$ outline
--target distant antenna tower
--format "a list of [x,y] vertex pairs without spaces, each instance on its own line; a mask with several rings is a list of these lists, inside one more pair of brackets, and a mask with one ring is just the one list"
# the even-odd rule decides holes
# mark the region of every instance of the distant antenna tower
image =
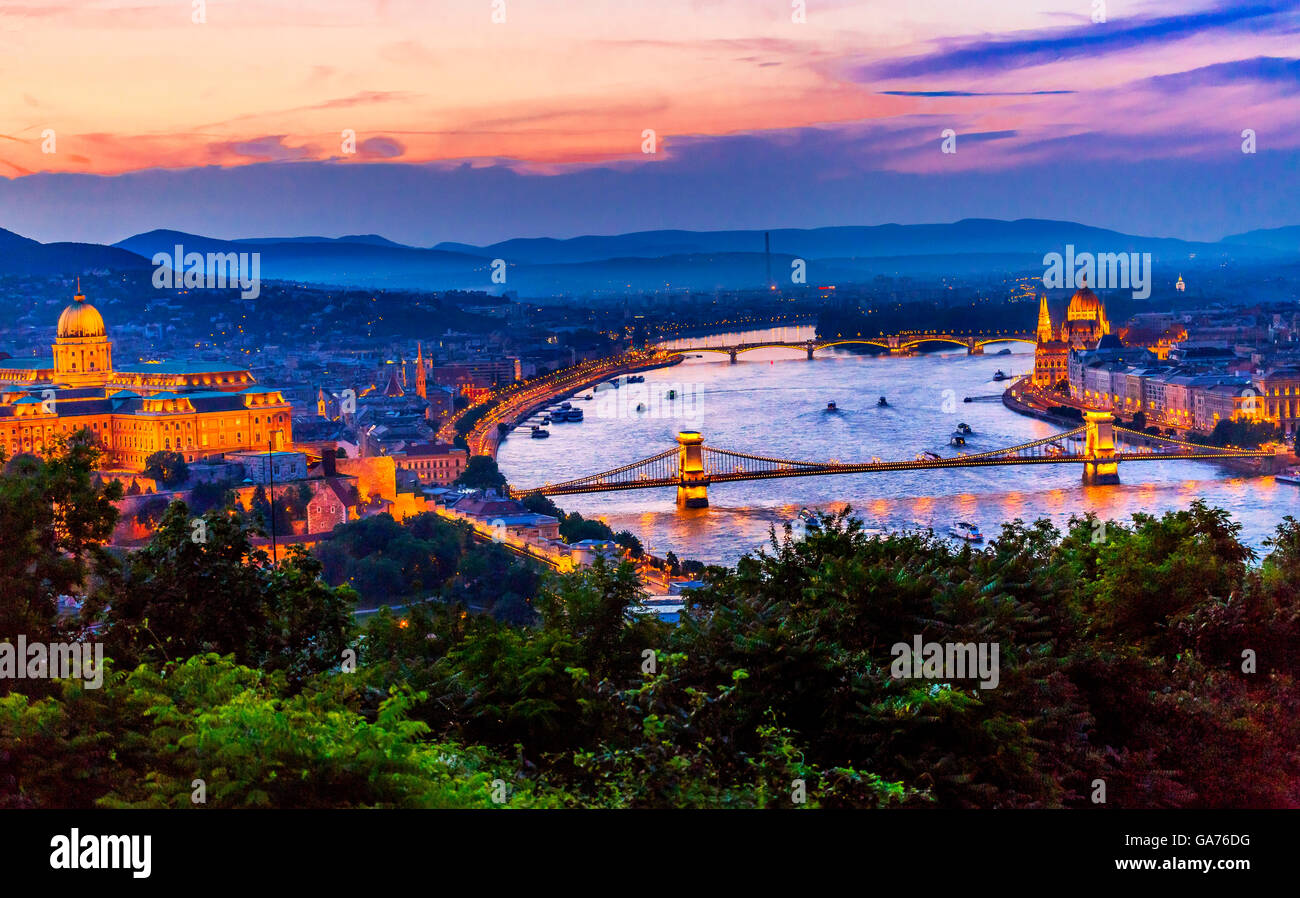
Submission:
[[766,284],[770,289],[774,284],[772,277],[770,245],[770,232],[765,232],[765,258],[766,280]]

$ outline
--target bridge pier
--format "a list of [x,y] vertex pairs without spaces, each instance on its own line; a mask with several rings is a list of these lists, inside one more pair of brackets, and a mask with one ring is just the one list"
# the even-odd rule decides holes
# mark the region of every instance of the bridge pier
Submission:
[[737,364],[737,351],[733,349],[728,351],[730,364]]
[[977,345],[973,338],[967,342],[968,355],[984,355],[985,351],[983,345]]
[[677,436],[679,447],[678,461],[679,483],[677,490],[677,503],[680,508],[708,508],[707,488],[708,476],[703,467],[703,437],[698,431],[680,431]]
[[807,359],[812,360],[814,356],[815,345],[813,340],[812,342],[811,340],[807,342],[806,347]]
[[1085,416],[1085,458],[1083,480],[1085,484],[1094,485],[1119,484],[1118,463],[1115,459],[1114,434],[1113,430],[1114,416],[1108,412],[1086,411]]

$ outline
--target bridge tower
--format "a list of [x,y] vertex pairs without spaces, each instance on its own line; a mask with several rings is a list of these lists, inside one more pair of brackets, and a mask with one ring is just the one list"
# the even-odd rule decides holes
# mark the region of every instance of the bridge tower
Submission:
[[887,342],[889,354],[894,355],[907,354],[907,350],[902,348],[902,338],[898,335],[887,335]]
[[698,431],[680,431],[677,436],[679,447],[679,484],[677,490],[677,505],[686,508],[703,508],[708,506],[707,491],[708,477],[703,465],[703,437]]
[[805,346],[808,360],[812,360],[814,356],[815,344],[815,340],[811,339],[806,342]]
[[728,350],[729,358],[729,362],[733,365],[737,363],[737,350],[733,349]]
[[1114,436],[1113,429],[1114,417],[1110,412],[1087,411],[1085,415],[1085,458],[1083,479],[1086,484],[1116,484],[1120,483],[1115,457]]
[[967,340],[968,355],[984,355],[985,351],[983,346],[977,344],[977,338],[972,337]]

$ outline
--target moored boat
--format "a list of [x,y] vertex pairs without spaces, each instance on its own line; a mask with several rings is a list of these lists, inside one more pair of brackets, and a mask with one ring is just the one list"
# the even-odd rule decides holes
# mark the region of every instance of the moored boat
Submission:
[[983,537],[979,530],[978,526],[970,522],[958,521],[948,528],[948,535],[970,542],[982,541]]

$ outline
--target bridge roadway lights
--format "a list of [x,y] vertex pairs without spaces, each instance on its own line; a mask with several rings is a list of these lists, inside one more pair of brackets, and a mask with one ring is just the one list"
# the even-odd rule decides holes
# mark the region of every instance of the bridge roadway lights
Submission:
[[1118,463],[1114,458],[1115,454],[1113,429],[1114,417],[1110,412],[1088,411],[1084,413],[1086,429],[1085,434],[1085,457],[1083,479],[1085,484],[1094,485],[1119,484]]
[[677,436],[679,447],[679,484],[677,490],[677,504],[684,508],[701,508],[708,507],[707,491],[708,478],[703,465],[703,437],[698,431],[680,431]]

